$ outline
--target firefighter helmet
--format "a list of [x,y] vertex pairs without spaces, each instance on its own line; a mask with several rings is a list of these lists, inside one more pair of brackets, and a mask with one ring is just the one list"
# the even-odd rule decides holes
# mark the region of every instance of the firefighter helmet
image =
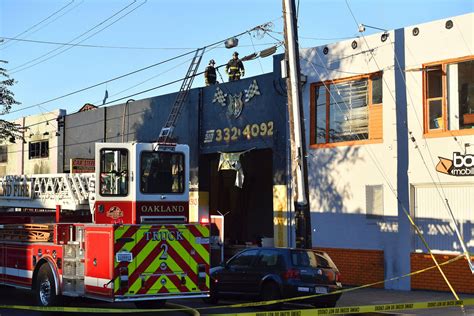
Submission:
[[238,56],[239,54],[236,50],[233,54],[233,56]]
[[213,60],[212,58],[209,62],[210,66],[211,64],[214,65],[215,63],[214,58]]

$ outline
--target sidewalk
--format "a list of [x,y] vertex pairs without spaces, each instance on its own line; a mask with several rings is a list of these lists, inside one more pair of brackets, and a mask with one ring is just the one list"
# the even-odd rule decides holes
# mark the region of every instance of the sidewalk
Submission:
[[[406,303],[438,301],[451,300],[455,300],[454,295],[449,292],[421,291],[414,290],[410,291],[402,291],[368,288],[346,292],[342,295],[337,304],[337,307],[370,305],[383,304]],[[460,307],[441,308],[425,309],[409,310],[405,312],[401,311],[390,312],[390,314],[401,315],[474,315],[474,306],[469,306],[465,308],[465,314],[462,311]],[[457,293],[460,299],[474,298],[474,295]]]

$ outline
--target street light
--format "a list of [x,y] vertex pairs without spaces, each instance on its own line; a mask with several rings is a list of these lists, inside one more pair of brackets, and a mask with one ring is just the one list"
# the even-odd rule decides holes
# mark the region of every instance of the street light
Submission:
[[358,31],[361,33],[365,32],[366,28],[370,28],[383,31],[384,32],[381,36],[381,41],[384,42],[386,41],[389,35],[388,31],[384,29],[372,26],[371,26],[364,24],[359,24],[358,27]]

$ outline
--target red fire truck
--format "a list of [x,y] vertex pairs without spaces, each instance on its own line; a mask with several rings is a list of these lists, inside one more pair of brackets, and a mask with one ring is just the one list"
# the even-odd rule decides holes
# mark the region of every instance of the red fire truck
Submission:
[[39,304],[43,306],[55,305],[62,296],[88,297],[112,302],[131,301],[144,305],[148,303],[163,303],[166,299],[207,297],[209,292],[209,224],[189,223],[189,146],[183,145],[140,143],[101,143],[95,145],[95,173],[27,175],[6,176],[0,179],[0,283],[34,290]]

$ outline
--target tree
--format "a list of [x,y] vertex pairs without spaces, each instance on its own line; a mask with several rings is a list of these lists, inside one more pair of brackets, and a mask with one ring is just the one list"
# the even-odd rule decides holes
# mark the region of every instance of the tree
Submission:
[[[0,115],[4,115],[8,113],[11,109],[12,105],[17,105],[22,104],[15,100],[13,92],[8,89],[15,84],[15,80],[8,75],[6,69],[0,66]],[[1,119],[0,120],[0,141],[8,140],[13,142],[17,139],[23,140],[23,132],[24,128],[18,124]],[[5,64],[9,62],[0,59],[0,63]]]

